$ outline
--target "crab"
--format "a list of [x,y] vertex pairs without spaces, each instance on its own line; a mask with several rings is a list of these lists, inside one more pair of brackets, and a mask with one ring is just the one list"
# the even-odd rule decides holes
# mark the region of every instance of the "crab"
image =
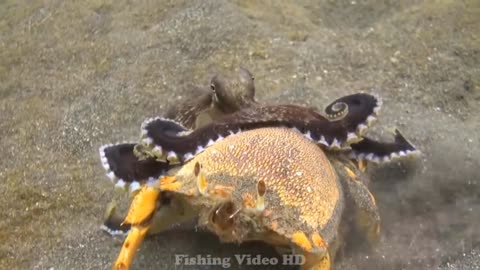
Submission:
[[[277,246],[289,246],[307,258],[304,269],[328,269],[344,234],[346,227],[360,233],[372,245],[377,241],[380,229],[378,213],[374,198],[367,188],[368,178],[364,173],[365,168],[361,161],[388,162],[394,159],[418,155],[419,151],[396,130],[394,143],[379,142],[364,136],[367,129],[375,120],[381,104],[378,98],[368,94],[355,94],[338,99],[326,107],[326,118],[310,108],[292,105],[264,105],[255,101],[253,79],[249,71],[241,68],[234,82],[222,76],[212,78],[212,92],[205,91],[197,102],[188,101],[168,111],[167,116],[174,119],[162,118],[147,119],[142,126],[140,143],[126,143],[101,147],[100,152],[102,163],[117,187],[128,187],[135,195],[128,215],[124,222],[119,222],[113,210],[109,209],[104,229],[111,233],[130,231],[116,265],[118,270],[130,264],[134,251],[145,235],[162,231],[170,225],[199,215],[201,223],[219,236],[222,240],[240,242],[251,240],[263,240]],[[304,212],[326,226],[315,227],[301,223],[296,226],[294,214]],[[335,211],[327,213],[319,208],[314,210],[301,202],[319,200],[319,205],[335,204]],[[272,191],[287,190],[297,184],[307,190],[295,189],[295,193],[269,198],[262,190]],[[256,208],[259,201],[264,203],[261,220],[251,217],[251,210]],[[248,167],[236,168],[238,162],[249,156],[255,156]],[[244,156],[229,152],[231,145],[242,146]],[[332,197],[331,193],[319,194],[317,183],[326,190],[335,190],[339,195]],[[296,160],[296,176],[290,177],[295,167],[276,166]],[[281,223],[273,222],[270,215],[286,217]],[[266,144],[256,143],[261,136],[272,137],[272,141],[264,140]],[[248,185],[257,185],[256,193],[251,190],[245,191],[244,183]],[[282,170],[283,180],[271,180],[277,177],[277,170]],[[320,183],[310,182],[317,173]],[[312,147],[316,149],[316,154],[306,154]],[[274,224],[278,230],[265,230]],[[248,147],[238,142],[249,142],[253,144]],[[205,191],[214,186],[213,195]],[[270,211],[266,206],[271,204],[276,206]],[[283,234],[296,229],[295,234]],[[223,159],[215,158],[219,152]],[[155,211],[156,202],[161,206]],[[304,198],[297,202],[294,197]],[[296,159],[292,159],[292,153],[296,154]],[[298,143],[306,146],[297,147]]]
[[[338,158],[327,157],[323,150],[295,131],[284,128],[260,128],[236,134],[216,143],[183,165],[173,168],[157,180],[142,186],[133,200],[124,222],[132,226],[113,269],[129,269],[134,254],[143,238],[152,228],[157,232],[163,231],[175,223],[198,217],[199,226],[204,227],[219,236],[221,241],[238,243],[254,240],[260,240],[281,248],[288,247],[296,254],[303,255],[305,260],[300,269],[331,269],[333,258],[342,238],[338,232],[346,219],[343,215],[346,206],[352,206],[352,216],[359,231],[363,232],[366,240],[373,244],[379,238],[380,220],[374,199],[364,183],[363,174],[352,164]],[[170,201],[156,209],[156,203],[163,196],[168,196]]]

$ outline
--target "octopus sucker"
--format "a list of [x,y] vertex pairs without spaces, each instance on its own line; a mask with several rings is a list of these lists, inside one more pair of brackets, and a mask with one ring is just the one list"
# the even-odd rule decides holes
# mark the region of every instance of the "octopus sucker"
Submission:
[[332,149],[340,149],[341,147],[340,143],[335,137],[333,141],[330,145],[329,148]]
[[163,155],[163,151],[161,147],[157,145],[155,146],[151,149],[151,154],[152,152],[153,157],[162,157]]
[[180,162],[179,158],[175,152],[171,151],[169,151],[166,158],[170,165],[171,164],[180,164]]
[[377,118],[371,115],[369,117],[368,115],[366,122],[368,126],[371,126],[377,119]]
[[349,132],[347,135],[347,137],[346,144],[349,145],[353,143],[355,143],[361,140],[361,138],[356,134],[352,132]]
[[126,183],[123,179],[121,179],[117,181],[115,185],[115,188],[120,189],[125,189],[127,184]]
[[99,149],[99,153],[102,166],[106,171],[110,171],[110,165],[108,163],[108,159],[106,158],[105,149],[109,147],[113,146],[113,144],[108,144],[106,145],[102,145]]
[[140,189],[141,188],[141,184],[137,181],[132,181],[134,182],[130,183],[129,187],[127,188],[129,188],[129,192],[132,193],[133,193]]
[[153,144],[153,140],[151,138],[147,137],[146,137],[142,139],[142,144],[146,145],[144,146],[149,146]]
[[198,154],[204,151],[205,148],[202,146],[201,145],[197,146],[197,148],[195,154]]
[[206,146],[208,147],[214,144],[215,143],[212,139],[208,139],[210,140],[208,141]]
[[106,173],[106,175],[112,182],[116,183],[118,180],[118,178],[116,177],[114,172],[112,171],[108,171],[110,172]]
[[368,126],[362,123],[363,124],[358,125],[357,129],[356,131],[359,136],[361,136],[365,133],[368,128]]
[[106,157],[101,157],[101,159],[102,167],[107,171],[111,170],[110,169],[108,163],[108,159],[107,161]]
[[141,138],[142,138],[146,137],[148,132],[146,132],[148,131],[143,128],[141,128]]
[[321,139],[317,142],[325,146],[329,147],[330,145],[326,140],[324,136],[323,135],[319,138]]
[[129,230],[116,230],[111,228],[118,225],[115,224],[113,225],[109,223],[105,223],[107,224],[103,224],[100,226],[100,230],[104,231],[106,233],[111,236],[125,236],[128,234]]
[[193,154],[189,152],[189,153],[184,154],[183,159],[184,157],[184,161],[187,161],[193,158],[195,156]]
[[291,129],[295,132],[302,134],[302,132],[296,127],[292,127]]
[[306,131],[308,132],[304,133],[304,136],[308,139],[312,141],[314,141],[314,140],[311,135],[311,132],[310,131]]

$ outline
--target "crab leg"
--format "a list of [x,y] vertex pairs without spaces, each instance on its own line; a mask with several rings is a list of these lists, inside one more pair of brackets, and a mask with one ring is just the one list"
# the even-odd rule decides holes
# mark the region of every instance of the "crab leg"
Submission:
[[353,209],[354,213],[353,217],[356,230],[366,236],[366,240],[370,247],[373,247],[380,240],[380,217],[377,208],[375,199],[362,179],[363,175],[359,172],[358,174],[346,166],[344,168],[348,178],[346,179],[344,187],[350,195],[349,199],[353,201]]
[[151,226],[151,220],[154,213],[157,200],[160,194],[160,189],[143,185],[139,192],[136,195],[133,200],[129,210],[127,216],[122,224],[131,224],[132,227],[124,243],[113,268],[115,270],[126,270],[130,269],[130,266],[137,249],[143,240],[148,231]]
[[292,235],[291,240],[294,245],[294,249],[300,249],[300,254],[303,254],[304,258],[304,262],[299,269],[303,270],[331,270],[331,261],[327,245],[321,235],[317,233],[312,234],[310,240],[304,232],[298,231]]
[[136,226],[132,227],[123,245],[119,255],[116,261],[113,270],[126,270],[130,269],[130,266],[136,251],[147,233],[149,228],[150,224],[146,226]]
[[330,270],[331,268],[331,263],[330,258],[328,252],[324,255],[319,255],[312,253],[305,252],[304,254],[305,258],[305,264],[302,265],[300,269],[303,270]]
[[367,168],[366,160],[362,159],[359,159],[357,162],[358,169],[362,172],[365,173]]

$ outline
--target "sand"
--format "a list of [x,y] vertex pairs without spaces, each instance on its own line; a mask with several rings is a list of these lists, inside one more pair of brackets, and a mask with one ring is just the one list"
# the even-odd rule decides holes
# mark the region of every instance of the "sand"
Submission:
[[[111,238],[99,230],[106,204],[113,198],[113,190],[99,162],[98,147],[105,143],[137,140],[142,119],[160,114],[194,85],[206,85],[214,73],[240,66],[248,67],[255,76],[258,100],[271,103],[294,103],[322,108],[332,100],[346,94],[362,91],[380,94],[384,102],[380,123],[373,133],[376,137],[387,140],[391,138],[386,128],[397,127],[424,153],[418,161],[371,168],[373,192],[380,208],[383,228],[381,244],[373,251],[359,250],[343,257],[336,269],[479,269],[480,237],[480,146],[480,1],[370,1],[124,1],[8,1],[0,1],[0,146],[3,151],[0,164],[0,269],[110,269],[121,244],[121,239]],[[258,243],[242,245],[222,244],[212,235],[183,228],[174,229],[147,240],[135,260],[133,269],[209,269],[209,267],[175,265],[175,254],[209,254],[231,258],[236,254],[259,254],[276,256],[272,248]],[[264,269],[264,267],[232,264],[231,269]]]

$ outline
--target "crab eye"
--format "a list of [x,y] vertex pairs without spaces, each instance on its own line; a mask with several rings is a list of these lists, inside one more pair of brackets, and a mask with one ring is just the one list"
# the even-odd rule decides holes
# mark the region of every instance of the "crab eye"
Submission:
[[201,166],[200,165],[198,162],[196,162],[194,168],[194,175],[197,176],[199,175]]

